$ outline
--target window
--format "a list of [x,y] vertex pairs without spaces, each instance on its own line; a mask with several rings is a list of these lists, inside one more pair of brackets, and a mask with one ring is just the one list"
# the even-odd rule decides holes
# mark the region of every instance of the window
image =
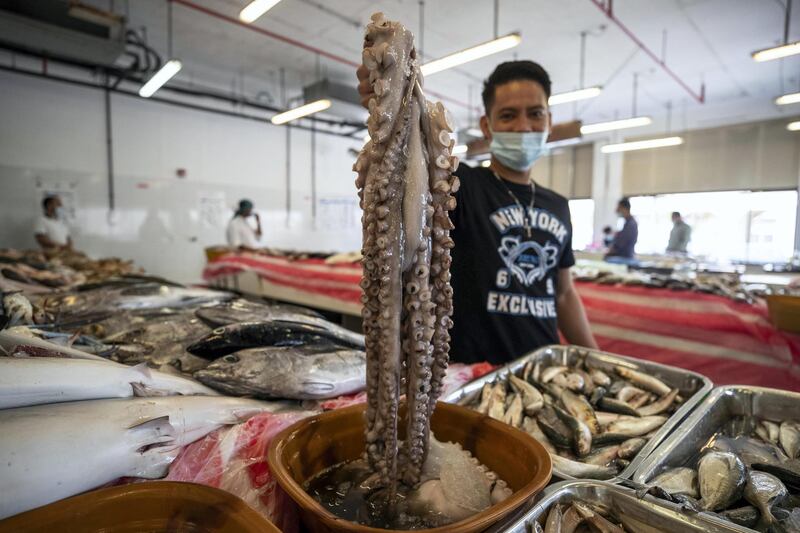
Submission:
[[572,239],[572,248],[575,250],[584,250],[592,244],[593,240],[594,212],[594,200],[590,199],[575,199],[569,201],[569,206],[571,218],[573,234]]
[[692,234],[688,249],[690,255],[716,262],[736,262],[759,263],[786,261],[793,256],[798,196],[796,191],[737,191],[673,194],[631,197],[632,212],[638,223],[639,237],[636,248],[637,254],[651,254],[664,253],[672,226],[671,215],[673,211],[680,211],[683,218],[692,228]]

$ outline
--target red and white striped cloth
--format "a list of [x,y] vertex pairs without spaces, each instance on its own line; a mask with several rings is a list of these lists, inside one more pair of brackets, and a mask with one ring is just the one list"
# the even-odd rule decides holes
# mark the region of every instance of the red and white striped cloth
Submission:
[[[717,295],[639,287],[601,285],[589,282],[575,283],[586,309],[593,331],[602,350],[649,360],[693,370],[707,376],[716,384],[750,384],[800,391],[800,336],[779,331],[769,321],[764,303],[750,304],[737,303]],[[332,297],[349,304],[359,304],[361,268],[358,264],[326,265],[323,260],[313,259],[292,261],[281,257],[247,255],[226,255],[208,264],[204,272],[205,279],[212,282],[214,278],[250,271],[273,283],[294,288],[308,294]]]

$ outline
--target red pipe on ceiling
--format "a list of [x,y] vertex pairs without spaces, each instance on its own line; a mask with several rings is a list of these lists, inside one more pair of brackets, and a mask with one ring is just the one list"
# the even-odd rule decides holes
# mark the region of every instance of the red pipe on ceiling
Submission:
[[[246,23],[238,19],[225,14],[197,4],[188,0],[167,0],[210,16],[255,32],[316,54],[326,57],[332,60],[354,68],[358,68],[359,64],[346,58],[337,55],[288,37],[254,25]],[[428,90],[427,93],[435,97],[468,109],[472,107],[468,104]]]
[[705,83],[701,84],[700,93],[696,93],[676,74],[626,26],[613,14],[613,0],[589,0],[605,14],[607,18],[613,22],[642,50],[652,59],[670,76],[698,102],[702,104],[705,102]]

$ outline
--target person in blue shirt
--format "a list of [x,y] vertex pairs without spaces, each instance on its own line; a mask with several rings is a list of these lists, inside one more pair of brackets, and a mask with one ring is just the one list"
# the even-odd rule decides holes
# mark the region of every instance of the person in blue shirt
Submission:
[[627,198],[623,198],[618,203],[616,212],[620,217],[624,218],[624,227],[614,235],[614,238],[605,257],[608,260],[621,259],[625,262],[634,259],[635,251],[635,246],[638,239],[638,226],[636,220],[631,214],[631,207],[630,202]]

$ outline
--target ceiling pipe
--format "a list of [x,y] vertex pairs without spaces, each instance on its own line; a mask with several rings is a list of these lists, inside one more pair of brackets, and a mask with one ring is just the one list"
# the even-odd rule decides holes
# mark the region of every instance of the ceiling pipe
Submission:
[[699,94],[694,91],[673,71],[668,67],[664,61],[660,58],[649,48],[626,26],[613,14],[613,0],[590,0],[596,7],[602,11],[609,20],[613,22],[643,51],[655,62],[684,89],[689,93],[692,98],[701,104],[705,103],[705,84],[702,82]]
[[[307,44],[297,40],[254,25],[245,23],[235,18],[188,0],[166,0],[166,1],[175,3],[213,17],[288,44],[328,58],[332,60],[356,69],[360,64],[346,58]],[[468,104],[460,101],[428,90],[425,92],[434,97],[468,109],[472,107]]]

